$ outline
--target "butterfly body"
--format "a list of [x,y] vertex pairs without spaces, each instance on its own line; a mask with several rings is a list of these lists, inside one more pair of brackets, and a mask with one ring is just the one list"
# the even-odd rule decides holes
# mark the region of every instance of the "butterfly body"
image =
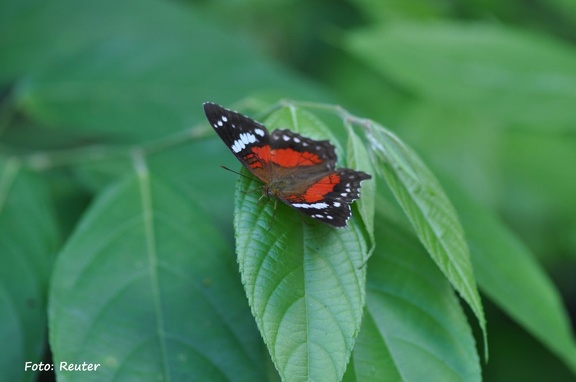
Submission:
[[350,203],[359,197],[360,182],[372,177],[363,172],[345,168],[336,168],[337,158],[333,144],[326,140],[313,140],[286,129],[278,129],[270,133],[262,124],[245,116],[212,103],[204,103],[204,111],[210,123],[223,141],[242,164],[263,183],[262,190],[264,197],[275,197],[292,207],[315,219],[337,227],[345,227],[351,214]]

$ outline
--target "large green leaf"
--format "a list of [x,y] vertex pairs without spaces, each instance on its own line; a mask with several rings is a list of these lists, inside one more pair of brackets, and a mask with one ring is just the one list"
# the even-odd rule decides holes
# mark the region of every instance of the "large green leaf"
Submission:
[[480,116],[515,125],[520,124],[541,131],[574,131],[575,112],[573,106],[576,102],[576,51],[573,47],[534,33],[492,25],[472,24],[445,23],[394,23],[381,27],[358,31],[350,36],[346,43],[350,52],[384,76],[433,102],[443,102],[454,108],[465,108]]
[[374,123],[368,123],[367,128],[375,160],[379,165],[383,175],[398,202],[406,214],[418,237],[439,267],[454,287],[469,304],[477,318],[483,331],[486,347],[486,325],[481,300],[477,289],[467,244],[464,237],[464,232],[453,207],[436,178],[414,151],[388,130]]
[[[209,22],[209,18],[193,5],[156,0],[86,0],[81,3],[71,0],[53,0],[44,2],[0,2],[0,44],[3,54],[0,63],[0,83],[13,85],[11,95],[18,111],[52,128],[67,129],[91,138],[105,136],[126,139],[163,136],[169,132],[179,131],[202,119],[200,104],[207,101],[229,102],[244,98],[255,91],[266,92],[282,90],[282,95],[303,96],[304,82],[266,60],[241,34],[220,29]],[[309,97],[317,91],[309,88],[305,95]]]
[[[225,220],[226,228],[231,231],[231,227],[235,176],[221,169],[219,165],[226,165],[230,168],[238,162],[232,155],[228,156],[229,151],[216,134],[210,131],[213,136],[209,139],[199,139],[191,141],[187,144],[175,146],[163,151],[150,155],[147,159],[152,173],[162,174],[162,178],[181,190],[192,198],[200,202],[199,207],[203,209],[213,217],[215,221]],[[99,192],[117,179],[123,177],[131,165],[127,151],[124,156],[117,157],[109,156],[97,161],[90,161],[74,166],[76,180],[93,192]]]
[[563,306],[559,294],[552,282],[537,263],[526,247],[494,216],[453,186],[450,194],[459,211],[470,244],[473,263],[480,288],[502,309],[558,356],[576,375],[576,340],[570,326],[568,315]]
[[[261,206],[257,201],[259,195],[252,194],[250,190],[259,191],[257,183],[241,177],[237,191],[235,219],[238,258],[243,283],[255,318],[275,365],[284,381],[337,381],[342,378],[359,330],[364,306],[366,262],[368,248],[365,232],[355,210],[347,228],[337,229],[311,219],[279,202],[273,221],[273,201]],[[330,137],[325,126],[310,114],[290,106],[271,115],[267,122],[268,128],[289,128],[316,139]]]
[[0,162],[0,260],[2,264],[0,273],[0,381],[33,381],[37,376],[31,369],[25,370],[26,364],[38,364],[43,358],[46,346],[46,312],[48,283],[58,243],[58,232],[53,210],[45,184],[35,175],[22,170],[19,161],[15,159]]
[[[198,205],[159,181],[140,164],[138,173],[112,186],[99,196],[84,217],[59,257],[54,271],[50,305],[50,337],[57,375],[60,381],[119,380],[157,381],[162,380],[252,381],[264,379],[264,370],[260,367],[263,347],[242,294],[231,247],[210,223],[210,219]],[[60,362],[77,363],[87,362],[101,365],[96,372],[71,373],[59,370]]]
[[369,269],[367,285],[367,309],[353,355],[351,368],[347,372],[347,381],[457,381],[468,382],[481,380],[480,367],[473,336],[464,313],[448,282],[423,250],[413,240],[413,236],[403,234],[393,226],[380,224],[376,234],[380,243],[368,264]]

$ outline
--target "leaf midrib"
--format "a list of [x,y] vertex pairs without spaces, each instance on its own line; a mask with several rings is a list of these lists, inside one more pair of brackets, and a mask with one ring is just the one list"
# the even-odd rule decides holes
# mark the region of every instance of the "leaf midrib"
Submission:
[[150,284],[157,325],[157,334],[159,338],[162,366],[167,381],[171,381],[166,343],[166,336],[164,320],[162,312],[160,287],[158,277],[158,257],[155,236],[155,231],[153,207],[151,191],[150,176],[144,160],[138,157],[135,160],[142,207],[142,213],[146,244],[146,252],[148,259],[150,278]]

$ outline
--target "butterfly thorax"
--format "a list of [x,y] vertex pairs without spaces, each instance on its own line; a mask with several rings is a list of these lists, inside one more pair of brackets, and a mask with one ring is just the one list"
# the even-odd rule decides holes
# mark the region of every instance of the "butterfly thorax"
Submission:
[[285,199],[286,195],[301,194],[299,193],[305,192],[305,188],[298,182],[290,178],[280,178],[272,180],[270,183],[262,185],[262,191],[264,196],[268,197],[272,196],[277,197],[281,199]]
[[319,199],[318,195],[310,192],[310,187],[321,179],[329,176],[336,172],[318,168],[309,168],[308,170],[296,173],[284,174],[281,176],[273,177],[270,182],[262,186],[263,195],[268,198],[273,196],[285,202],[300,202],[315,201]]

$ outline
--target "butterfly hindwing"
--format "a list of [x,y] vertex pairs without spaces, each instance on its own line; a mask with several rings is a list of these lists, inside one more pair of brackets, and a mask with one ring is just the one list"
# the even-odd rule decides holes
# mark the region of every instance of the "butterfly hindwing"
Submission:
[[342,168],[327,174],[307,187],[305,193],[297,199],[291,198],[285,202],[298,210],[311,217],[337,227],[342,227],[346,226],[351,214],[350,204],[359,197],[360,182],[372,178],[369,174],[363,172]]

